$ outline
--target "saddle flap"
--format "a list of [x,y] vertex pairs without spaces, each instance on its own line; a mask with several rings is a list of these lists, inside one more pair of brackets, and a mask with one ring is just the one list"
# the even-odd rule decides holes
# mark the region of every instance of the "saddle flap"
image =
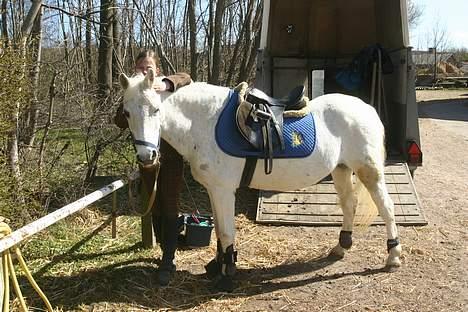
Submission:
[[254,109],[254,105],[246,101],[241,101],[238,106],[236,112],[236,121],[237,127],[242,136],[256,149],[261,150],[263,144],[259,134],[261,130],[255,123],[253,117],[251,115]]
[[[236,122],[238,130],[247,141],[255,148],[261,151],[265,151],[265,140],[268,139],[271,143],[273,147],[281,146],[279,147],[284,150],[284,145],[282,136],[283,118],[284,106],[269,106],[265,104],[257,104],[255,105],[246,101],[241,101],[237,107],[236,116]],[[269,130],[266,133],[265,130]],[[268,138],[266,136],[268,133]]]

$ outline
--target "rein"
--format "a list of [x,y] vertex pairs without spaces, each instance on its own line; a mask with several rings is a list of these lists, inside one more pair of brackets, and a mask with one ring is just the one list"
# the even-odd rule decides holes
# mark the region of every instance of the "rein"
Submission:
[[150,197],[148,201],[148,204],[146,209],[140,216],[140,217],[144,217],[145,216],[150,212],[155,200],[156,195],[157,191],[157,182],[160,168],[160,164],[158,164],[156,169],[155,172],[155,179]]
[[[160,168],[160,164],[157,164],[157,167],[155,171],[155,178],[150,197],[149,198],[147,207],[143,213],[138,215],[141,217],[148,215],[154,203],[157,191],[157,182]],[[137,152],[136,145],[151,147],[157,150],[159,150],[160,140],[159,138],[158,143],[157,145],[156,145],[150,142],[142,140],[138,140],[134,138],[132,131],[130,129],[130,135],[132,139],[135,152]],[[145,169],[140,169],[140,171],[144,170]]]

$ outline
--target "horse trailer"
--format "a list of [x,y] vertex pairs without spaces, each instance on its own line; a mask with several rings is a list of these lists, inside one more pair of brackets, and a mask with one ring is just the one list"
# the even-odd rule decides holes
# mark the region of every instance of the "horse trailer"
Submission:
[[[415,169],[422,164],[422,159],[415,88],[415,68],[412,61],[408,27],[407,0],[291,0],[287,1],[275,0],[264,0],[262,27],[256,68],[255,87],[274,97],[284,97],[293,87],[303,84],[310,99],[329,93],[342,93],[356,96],[375,107],[385,127],[387,159],[388,166],[393,166],[392,172],[397,172],[412,191],[409,200],[419,212],[420,206],[412,180],[412,175]],[[262,197],[259,206],[260,219],[267,209],[261,206]],[[386,174],[386,180],[391,182],[394,178]],[[393,190],[399,196],[404,192],[397,189]],[[395,204],[397,213],[399,204],[396,200]],[[275,217],[274,221],[282,218]]]

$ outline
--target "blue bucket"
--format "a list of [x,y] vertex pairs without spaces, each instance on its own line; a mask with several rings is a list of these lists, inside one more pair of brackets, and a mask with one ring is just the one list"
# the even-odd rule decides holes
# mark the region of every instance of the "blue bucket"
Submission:
[[183,216],[183,225],[185,229],[185,245],[192,247],[202,247],[209,246],[211,238],[211,234],[214,227],[213,220],[211,216],[196,215],[184,214]]

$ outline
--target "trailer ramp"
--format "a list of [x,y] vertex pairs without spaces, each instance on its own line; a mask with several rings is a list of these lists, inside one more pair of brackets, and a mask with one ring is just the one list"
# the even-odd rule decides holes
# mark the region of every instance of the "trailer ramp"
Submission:
[[[301,190],[288,192],[260,191],[258,204],[256,221],[259,223],[274,224],[319,225],[323,226],[336,225],[341,226],[343,217],[336,192],[332,180],[324,180],[318,184]],[[390,195],[394,202],[396,223],[402,225],[426,225],[427,223],[421,210],[421,206],[407,164],[403,162],[389,162],[385,168],[385,179]],[[380,225],[384,223],[381,217],[377,216],[372,224],[375,225]]]

